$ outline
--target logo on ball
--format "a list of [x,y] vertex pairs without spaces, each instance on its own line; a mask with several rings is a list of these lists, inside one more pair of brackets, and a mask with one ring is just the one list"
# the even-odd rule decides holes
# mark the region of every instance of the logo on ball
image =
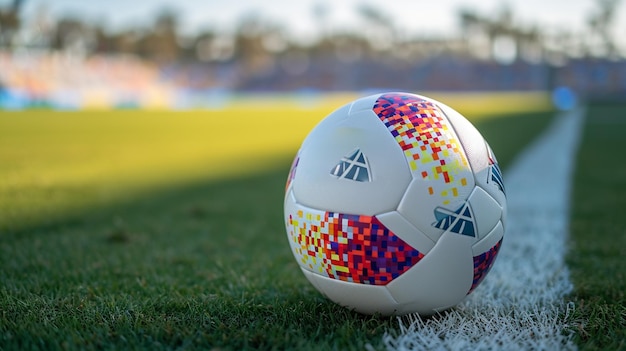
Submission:
[[357,149],[348,155],[343,157],[339,163],[329,172],[336,177],[361,182],[370,182],[371,180],[369,166],[366,156],[358,149]]

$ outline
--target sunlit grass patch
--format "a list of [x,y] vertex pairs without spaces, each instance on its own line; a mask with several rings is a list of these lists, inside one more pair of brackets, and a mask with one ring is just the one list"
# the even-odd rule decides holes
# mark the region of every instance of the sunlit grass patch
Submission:
[[[338,106],[324,104],[317,107],[276,106],[259,109],[241,106],[221,111],[165,112],[126,111],[55,113],[39,111],[0,114],[0,310],[0,345],[8,349],[138,349],[194,348],[199,349],[291,349],[305,350],[382,348],[382,333],[397,326],[395,319],[364,316],[349,311],[324,299],[306,280],[294,260],[286,238],[282,212],[284,186],[290,162],[305,135],[324,116]],[[520,113],[493,118],[473,117],[504,167],[550,120],[551,112]]]
[[[224,109],[177,112],[171,111],[103,111],[57,112],[38,110],[19,112],[0,112],[0,195],[1,229],[29,223],[35,223],[88,207],[139,195],[155,188],[193,181],[215,179],[251,173],[270,168],[294,155],[301,142],[314,125],[333,110],[357,97],[347,93],[317,97],[313,104],[304,106],[298,100],[263,96],[238,101]],[[549,110],[544,94],[457,94],[436,96],[474,120],[518,109],[533,111]]]
[[74,112],[25,111],[0,114],[0,197],[0,210],[3,215],[0,226],[23,221],[35,221],[47,216],[78,208],[107,202],[117,198],[137,195],[159,186],[245,174],[274,167],[288,155],[293,155],[304,135],[328,111],[324,109],[310,110],[277,108],[260,110],[234,109],[219,111],[169,112],[124,111]]

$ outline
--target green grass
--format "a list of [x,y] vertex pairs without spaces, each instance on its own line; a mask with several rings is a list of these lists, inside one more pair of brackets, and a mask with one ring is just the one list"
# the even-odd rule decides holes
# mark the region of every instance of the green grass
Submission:
[[[205,153],[196,138],[218,138],[222,131],[213,129],[201,118],[189,123],[171,138],[197,145],[168,155],[171,144],[151,141],[170,134],[168,125],[185,124],[185,114],[173,113],[161,117],[169,122],[150,127],[145,112],[109,112],[47,115],[40,112],[0,114],[1,167],[0,180],[11,179],[11,186],[0,186],[0,208],[3,212],[0,222],[0,349],[184,349],[362,349],[368,344],[380,349],[384,331],[398,327],[396,319],[358,315],[325,300],[303,277],[288,247],[282,216],[282,201],[287,170],[298,143],[288,142],[277,147],[267,144],[266,156],[260,154],[247,173],[240,168],[214,173],[216,167],[194,168],[195,164],[215,165],[230,159],[246,160],[236,153],[222,159]],[[490,143],[505,168],[517,152],[549,122],[550,111],[485,118],[473,113],[473,119]],[[72,140],[72,133],[61,134],[60,145],[54,145],[54,136],[40,126],[54,124],[61,131],[64,125],[88,134]],[[85,167],[93,150],[107,154],[114,150],[121,150]],[[123,152],[135,144],[135,155],[147,155],[149,162],[137,157],[127,161]],[[292,130],[294,140],[307,133],[309,121]],[[164,174],[138,189],[143,174]],[[262,133],[268,126],[260,123],[245,131]],[[181,174],[168,172],[172,164],[187,170]],[[182,162],[177,156],[183,154],[189,161]],[[130,136],[120,137],[120,127]],[[133,118],[144,119],[144,124],[137,124]],[[34,120],[20,124],[15,119]],[[55,201],[45,203],[51,194]],[[45,144],[36,142],[49,137]],[[22,134],[13,133],[19,126]],[[113,118],[115,123],[103,121]]]
[[626,209],[626,158],[623,153],[626,148],[626,105],[591,105],[588,111],[587,120],[578,156],[572,204],[571,238],[573,243],[567,262],[571,268],[575,292],[573,296],[576,306],[576,317],[579,323],[577,337],[577,342],[583,350],[626,350],[626,217],[623,213]]
[[244,108],[215,111],[169,112],[163,111],[123,111],[53,112],[49,111],[7,112],[0,114],[0,195],[5,201],[0,201],[0,211],[3,215],[0,228],[37,223],[86,207],[109,203],[133,195],[137,196],[163,185],[218,178],[275,167],[276,160],[292,154],[309,129],[331,110],[328,105],[305,111],[291,107],[258,109]]

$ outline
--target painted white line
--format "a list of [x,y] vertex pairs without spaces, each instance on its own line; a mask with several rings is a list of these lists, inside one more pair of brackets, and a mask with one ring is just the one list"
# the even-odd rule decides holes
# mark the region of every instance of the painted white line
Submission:
[[477,350],[481,349],[530,350],[571,350],[576,348],[572,340],[573,333],[569,327],[573,304],[564,302],[564,297],[573,289],[564,260],[567,249],[571,176],[585,113],[581,109],[559,115],[548,129],[522,153],[504,176],[507,191],[508,213],[503,245],[492,270],[479,287],[456,308],[437,316],[423,319],[416,315],[399,318],[400,330],[388,332],[384,337],[384,343],[389,350]]

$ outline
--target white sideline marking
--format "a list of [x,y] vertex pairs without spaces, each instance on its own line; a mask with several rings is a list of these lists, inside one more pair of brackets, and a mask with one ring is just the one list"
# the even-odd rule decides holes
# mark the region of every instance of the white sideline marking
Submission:
[[571,175],[585,113],[581,109],[559,115],[548,129],[520,155],[504,177],[507,192],[508,210],[505,234],[501,250],[491,271],[479,287],[454,309],[429,319],[421,319],[417,314],[399,318],[400,331],[386,333],[383,340],[388,350],[471,350],[488,349],[525,350],[572,350],[577,348],[572,339],[573,333],[569,325],[574,303],[565,303],[563,299],[573,288],[564,259],[567,249],[567,239],[569,227],[569,207]]

